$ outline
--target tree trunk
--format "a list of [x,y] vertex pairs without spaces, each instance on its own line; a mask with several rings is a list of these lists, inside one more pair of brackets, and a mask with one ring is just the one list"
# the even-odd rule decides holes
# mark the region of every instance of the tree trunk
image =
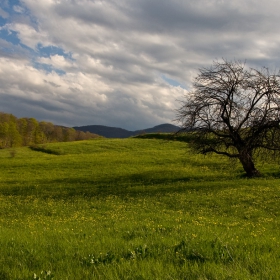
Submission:
[[239,155],[239,159],[245,171],[247,176],[250,177],[257,177],[261,176],[260,172],[256,169],[254,163],[252,159],[252,153],[247,151],[241,151]]

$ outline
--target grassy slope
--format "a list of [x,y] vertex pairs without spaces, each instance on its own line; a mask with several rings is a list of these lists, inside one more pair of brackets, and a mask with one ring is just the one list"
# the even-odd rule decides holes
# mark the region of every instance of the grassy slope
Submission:
[[182,142],[146,139],[130,139],[120,140],[114,139],[54,144],[50,144],[45,148],[48,153],[32,151],[27,148],[17,148],[15,157],[11,157],[10,150],[0,150],[1,165],[0,178],[0,279],[33,279],[33,273],[39,274],[43,270],[50,270],[55,279],[280,279],[279,216],[280,185],[277,176],[280,167],[270,164],[264,165],[260,168],[265,174],[265,178],[248,180],[242,177],[242,170],[220,157],[206,157],[190,154],[186,149],[186,144]]

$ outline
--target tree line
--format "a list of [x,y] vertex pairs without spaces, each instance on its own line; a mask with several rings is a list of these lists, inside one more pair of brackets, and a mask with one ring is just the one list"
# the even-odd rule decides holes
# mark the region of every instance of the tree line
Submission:
[[6,148],[24,146],[28,146],[47,143],[56,142],[65,142],[72,141],[87,140],[97,138],[101,136],[88,132],[78,131],[72,128],[55,125],[49,122],[40,122],[33,118],[18,118],[11,114],[0,112],[0,148]]

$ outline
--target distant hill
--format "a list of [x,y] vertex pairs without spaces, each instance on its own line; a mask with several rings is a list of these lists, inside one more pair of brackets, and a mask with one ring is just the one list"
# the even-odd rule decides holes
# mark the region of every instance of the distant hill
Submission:
[[121,128],[104,126],[100,125],[91,125],[85,126],[73,127],[75,130],[97,134],[103,136],[107,138],[126,138],[137,135],[147,133],[172,133],[177,131],[181,128],[180,127],[170,124],[162,124],[154,127],[140,130],[132,131],[126,130]]

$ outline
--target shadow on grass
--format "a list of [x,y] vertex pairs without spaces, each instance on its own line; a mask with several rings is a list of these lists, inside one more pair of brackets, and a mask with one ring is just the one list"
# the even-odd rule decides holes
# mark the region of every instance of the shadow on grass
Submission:
[[4,195],[21,196],[37,196],[43,198],[51,198],[64,199],[76,197],[102,197],[112,195],[127,197],[128,196],[157,196],[169,193],[176,193],[188,191],[206,192],[209,191],[213,192],[228,187],[238,187],[241,180],[248,185],[254,185],[256,181],[248,180],[243,178],[211,177],[200,177],[188,176],[173,178],[167,178],[165,172],[157,173],[154,179],[154,172],[145,172],[124,176],[116,176],[108,178],[101,177],[97,178],[73,177],[74,178],[47,179],[37,180],[32,183],[25,184],[23,183],[19,186],[19,181],[6,181],[7,187],[1,187],[0,194]]
[[171,141],[177,141],[189,143],[195,139],[193,135],[190,133],[182,133],[178,134],[174,133],[147,133],[149,134],[144,134],[133,136],[133,138],[144,139],[153,139]]
[[54,149],[50,149],[43,145],[38,146],[36,145],[32,146],[29,147],[29,148],[34,151],[41,152],[54,155],[65,155],[66,153],[60,148]]

